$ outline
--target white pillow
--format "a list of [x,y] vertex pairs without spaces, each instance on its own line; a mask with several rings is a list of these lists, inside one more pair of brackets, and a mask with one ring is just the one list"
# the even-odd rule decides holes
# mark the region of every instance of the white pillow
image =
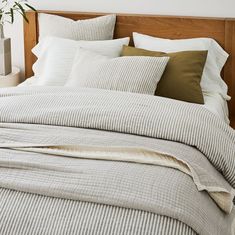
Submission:
[[72,68],[74,58],[76,54],[79,47],[82,47],[86,49],[89,49],[101,54],[112,57],[119,57],[122,50],[123,45],[128,45],[130,38],[125,38],[113,40],[97,41],[76,41],[67,39],[52,37],[47,37],[40,42],[37,46],[32,49],[33,53],[37,56],[38,60],[36,62],[33,67],[34,74],[38,81],[36,85],[47,86],[63,86],[68,78]]
[[207,59],[203,73],[201,83],[202,90],[204,94],[206,93],[215,92],[220,93],[225,99],[229,100],[231,98],[227,95],[228,89],[226,84],[223,80],[220,75],[222,69],[228,57],[228,55],[220,46],[215,40],[208,38],[202,38],[186,39],[174,40],[158,38],[145,35],[137,33],[133,33],[135,47],[149,50],[165,52],[167,53],[183,51],[203,50],[207,50],[208,54]]
[[71,74],[66,86],[85,88],[93,88],[123,91],[154,95],[157,85],[164,71],[170,57],[124,57],[112,58],[105,56],[97,54],[97,53],[80,48],[75,58],[74,63]]
[[48,36],[52,36],[59,37],[76,40],[109,40],[113,39],[113,34],[116,21],[116,15],[110,15],[84,20],[80,20],[76,21],[66,18],[59,16],[41,13],[40,12],[38,17],[39,25],[39,40],[40,40]]

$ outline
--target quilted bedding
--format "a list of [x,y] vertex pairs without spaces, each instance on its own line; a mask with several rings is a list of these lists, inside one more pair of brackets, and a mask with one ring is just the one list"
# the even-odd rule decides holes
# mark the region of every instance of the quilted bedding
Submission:
[[[235,134],[233,130],[214,115],[201,106],[152,96],[92,89],[52,88],[33,87],[1,90],[0,99],[0,186],[2,190],[0,196],[0,207],[3,207],[4,195],[8,193],[14,198],[13,205],[17,205],[15,197],[19,198],[26,194],[29,200],[45,200],[50,208],[59,198],[58,208],[65,206],[70,200],[78,206],[84,203],[90,203],[94,208],[103,205],[110,206],[110,211],[117,210],[128,211],[127,215],[139,211],[139,215],[127,222],[131,228],[138,221],[143,221],[142,214],[147,212],[146,216],[154,215],[157,231],[166,231],[161,234],[171,234],[168,229],[177,232],[177,228],[186,230],[185,234],[234,234],[234,224],[235,212],[233,204],[235,181]],[[0,231],[8,231],[8,235],[17,230],[19,235],[22,229],[38,229],[32,222],[22,228],[22,223],[15,224],[14,231],[10,229],[13,208],[8,203],[0,215],[7,219],[8,223],[0,223]],[[45,231],[37,234],[50,234],[51,226],[57,227],[62,221],[58,218],[44,227]],[[148,225],[144,230],[135,230],[142,234],[154,234]],[[28,215],[34,212],[32,204],[24,202],[28,210]],[[76,221],[71,220],[72,225],[76,227]],[[89,226],[91,234],[95,234],[93,229]],[[35,195],[44,199],[35,199]]]

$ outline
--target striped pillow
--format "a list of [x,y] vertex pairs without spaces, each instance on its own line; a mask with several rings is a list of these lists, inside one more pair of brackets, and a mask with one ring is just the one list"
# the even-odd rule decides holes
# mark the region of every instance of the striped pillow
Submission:
[[116,21],[116,15],[109,15],[88,19],[75,21],[67,18],[55,15],[47,14],[43,13],[39,13],[38,19],[39,23],[39,39],[40,41],[46,37],[51,36],[69,39],[76,40],[109,40],[113,39],[113,34]]
[[89,88],[95,88],[139,93],[151,95],[154,95],[157,85],[164,71],[170,57],[144,57],[140,56],[132,57],[124,57],[112,58],[105,56],[80,48],[77,53],[74,62],[72,70],[66,86],[70,87]]

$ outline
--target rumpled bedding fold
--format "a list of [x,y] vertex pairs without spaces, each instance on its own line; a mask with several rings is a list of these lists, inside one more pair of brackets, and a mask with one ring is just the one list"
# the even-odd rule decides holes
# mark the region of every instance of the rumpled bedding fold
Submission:
[[[207,191],[221,209],[227,213],[230,213],[233,207],[234,190],[214,168],[202,154],[194,148],[179,143],[156,139],[150,139],[146,137],[110,132],[105,132],[97,130],[91,130],[78,128],[54,127],[29,125],[9,124],[0,124],[3,130],[0,135],[7,143],[0,143],[0,147],[7,147],[18,150],[30,152],[50,154],[70,157],[91,159],[117,161],[123,161],[165,166],[177,169],[191,176],[199,191]],[[22,143],[17,143],[20,138]],[[57,133],[58,129],[61,132]],[[15,134],[11,135],[12,131]]]

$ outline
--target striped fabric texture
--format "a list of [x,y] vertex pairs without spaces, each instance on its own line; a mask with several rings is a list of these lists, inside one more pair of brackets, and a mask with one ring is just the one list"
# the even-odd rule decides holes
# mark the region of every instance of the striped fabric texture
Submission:
[[80,48],[77,52],[71,74],[66,86],[72,87],[87,88],[97,88],[111,90],[115,90],[139,93],[145,94],[154,95],[157,85],[161,78],[170,57],[125,57],[111,58],[95,53],[91,51]]
[[4,189],[0,189],[0,234],[5,235],[80,235],[136,235],[196,235],[192,229],[180,221],[164,216],[142,211],[86,202],[61,199],[20,192]]
[[[139,164],[125,162],[106,160],[97,160],[96,156],[103,153],[98,153],[93,158],[86,159],[86,154],[82,151],[77,155],[73,156],[33,152],[28,152],[28,149],[5,149],[0,148],[0,187],[30,193],[52,197],[103,204],[144,211],[166,216],[179,220],[187,225],[201,235],[219,235],[224,234],[231,235],[232,225],[235,215],[235,209],[231,214],[227,214],[220,209],[205,191],[199,192],[191,177],[181,171],[159,165]],[[59,127],[55,127],[53,133],[61,139],[67,139],[67,135]],[[93,140],[87,140],[95,144],[105,132],[97,135],[93,134]],[[68,128],[68,132],[81,135],[76,127],[72,132],[69,132],[74,128]],[[36,135],[31,134],[32,139],[37,139],[37,135],[42,135],[32,130]],[[47,131],[44,136],[49,135],[52,139],[51,131]],[[87,139],[87,135],[83,135],[83,139]],[[23,132],[28,135],[28,131]]]
[[0,96],[0,122],[44,124],[48,125],[78,127],[120,132],[179,142],[197,148],[225,178],[234,189],[235,187],[235,131],[223,121],[202,106],[155,96],[104,90],[100,89],[79,89],[59,87],[23,87],[14,89],[2,89]]
[[42,13],[39,13],[38,17],[39,25],[39,41],[48,36],[53,36],[57,37],[70,39],[75,40],[87,40],[85,41],[94,40],[108,40],[113,39],[114,28],[116,21],[116,15],[110,15],[99,17],[92,19],[80,20],[76,21],[66,18],[59,16]]
[[[225,215],[208,195],[205,191],[200,193],[189,176],[179,171],[164,167],[133,164],[127,166],[127,170],[119,161],[116,169],[108,166],[109,171],[104,170],[104,165],[109,163],[101,164],[101,174],[94,174],[100,161],[94,160],[95,168],[91,170],[91,159],[85,171],[84,164],[81,171],[73,164],[62,164],[62,172],[59,163],[63,158],[54,159],[52,155],[34,153],[9,149],[10,146],[15,147],[26,144],[30,146],[49,146],[53,142],[59,144],[86,143],[96,145],[125,143],[125,146],[156,146],[160,149],[182,153],[187,157],[187,148],[193,149],[188,153],[195,154],[196,158],[203,157],[216,172],[212,170],[207,172],[207,167],[202,160],[195,166],[205,171],[201,178],[207,179],[207,175],[212,173],[218,177],[216,169],[221,173],[222,181],[226,180],[234,187],[235,183],[234,179],[235,169],[234,151],[235,133],[232,129],[213,114],[200,105],[186,103],[153,96],[95,89],[82,89],[51,87],[22,88],[1,90],[0,100],[1,144],[1,187],[22,191],[58,197],[66,196],[85,197],[86,201],[92,198],[93,202],[151,212],[179,219],[199,233],[207,235],[214,234],[232,234],[232,225],[235,211],[229,215]],[[74,173],[78,171],[74,181],[69,177],[63,177],[62,173],[70,172]],[[65,162],[76,160],[68,157]],[[44,169],[50,170],[46,176]],[[105,183],[100,183],[103,175]],[[3,210],[8,211],[11,205]],[[129,170],[134,167],[139,170]],[[19,161],[22,157],[26,161]],[[80,194],[75,191],[81,189]],[[57,187],[53,190],[52,184]],[[108,192],[111,197],[107,199]],[[150,168],[154,171],[151,175]],[[109,173],[111,177],[104,175]],[[8,224],[4,224],[8,230]],[[108,139],[107,143],[102,140]],[[57,182],[65,182],[70,181],[62,184]],[[77,179],[82,183],[77,183]],[[125,203],[121,205],[117,203]]]

